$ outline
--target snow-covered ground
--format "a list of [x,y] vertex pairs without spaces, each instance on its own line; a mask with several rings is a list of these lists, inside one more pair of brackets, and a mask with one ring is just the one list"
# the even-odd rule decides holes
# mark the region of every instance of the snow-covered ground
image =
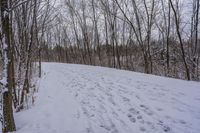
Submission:
[[191,82],[149,75],[132,72],[99,67],[80,65],[49,63],[43,63],[43,76],[39,83],[39,94],[38,92],[35,105],[28,110],[15,114],[15,117],[17,125],[17,133],[166,133],[200,133],[200,83],[196,82]]

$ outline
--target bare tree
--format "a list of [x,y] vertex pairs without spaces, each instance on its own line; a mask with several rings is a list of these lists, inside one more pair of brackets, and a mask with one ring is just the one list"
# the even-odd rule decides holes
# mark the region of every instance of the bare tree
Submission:
[[[184,52],[184,48],[183,44],[184,46],[183,41],[181,36],[180,25],[179,20],[178,13],[175,8],[173,2],[170,0],[169,1],[171,6],[174,14],[176,26],[176,30],[180,44],[181,51],[182,53],[182,57],[184,64],[187,78],[188,80],[192,79],[190,78],[190,74],[188,66],[186,59],[185,50]],[[176,4],[178,4],[177,2]]]

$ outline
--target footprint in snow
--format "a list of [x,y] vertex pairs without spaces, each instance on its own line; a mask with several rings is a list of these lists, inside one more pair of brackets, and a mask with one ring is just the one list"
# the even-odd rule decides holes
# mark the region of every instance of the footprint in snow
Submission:
[[145,105],[140,105],[140,106],[145,113],[150,116],[152,116],[154,114],[153,111],[150,110],[149,107],[148,107]]
[[147,130],[143,127],[140,127],[140,131],[145,132]]
[[130,121],[134,123],[138,120],[141,120],[138,122],[143,123],[145,123],[142,121],[144,121],[142,116],[141,116],[139,111],[133,108],[130,108],[129,110],[129,114],[127,115]]
[[131,122],[134,123],[136,122],[136,118],[135,118],[130,114],[128,114],[128,117]]
[[123,101],[126,102],[130,102],[130,99],[125,97],[123,97]]
[[168,132],[172,130],[171,129],[169,126],[165,125],[163,121],[159,120],[159,122],[157,124],[161,126],[164,132]]
[[139,114],[139,111],[135,110],[137,109],[131,108],[130,107],[129,112],[136,115]]
[[163,126],[164,133],[165,132],[169,132],[171,130],[170,127],[166,126]]
[[100,127],[106,129],[104,130],[110,131],[111,130],[110,127],[109,127],[105,125],[100,125]]
[[138,115],[137,118],[138,119],[140,120],[141,118],[142,120],[142,116],[140,115]]
[[178,121],[182,124],[186,124],[187,123],[183,120]]

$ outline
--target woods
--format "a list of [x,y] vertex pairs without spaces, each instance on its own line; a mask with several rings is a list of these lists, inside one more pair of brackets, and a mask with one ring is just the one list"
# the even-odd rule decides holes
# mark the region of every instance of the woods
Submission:
[[[42,15],[43,13],[48,11],[49,1],[45,1],[31,0],[23,1],[1,0],[1,19],[0,23],[1,27],[0,37],[1,41],[1,64],[2,70],[0,75],[0,79],[1,87],[0,85],[1,105],[1,111],[2,133],[11,132],[16,130],[13,114],[13,107],[14,111],[18,112],[24,109],[27,109],[30,104],[34,101],[33,94],[36,90],[34,87],[33,77],[38,75],[34,74],[37,70],[34,64],[36,61],[40,60],[40,41],[45,39],[41,36],[42,30],[47,24],[46,16]],[[41,77],[41,72],[37,74]]]
[[58,22],[56,26],[44,33],[47,43],[41,47],[43,51],[41,56],[44,61],[51,61],[86,64],[110,67],[129,70],[170,77],[191,80],[199,80],[199,27],[199,1],[197,0],[184,1],[178,0],[173,1],[169,0],[141,0],[143,1],[135,0],[102,0],[98,1],[92,0],[88,1],[72,0],[65,0],[58,12],[59,14]]
[[200,64],[199,60],[200,56],[199,19],[199,0],[190,0],[186,1],[180,0],[87,0],[61,0],[60,3],[55,0],[0,0],[1,13],[0,28],[0,110],[0,114],[3,133],[15,131],[16,127],[14,121],[13,112],[18,112],[28,108],[34,101],[34,94],[37,90],[34,85],[35,77],[42,77],[41,62],[59,62],[100,66],[129,70],[139,72],[188,80],[194,80],[199,81],[200,77]]

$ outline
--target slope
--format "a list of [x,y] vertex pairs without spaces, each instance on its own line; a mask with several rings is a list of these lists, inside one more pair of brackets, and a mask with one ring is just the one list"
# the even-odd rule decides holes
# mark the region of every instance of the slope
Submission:
[[51,63],[43,63],[43,78],[38,82],[39,92],[37,97],[35,106],[28,110],[15,114],[18,131],[15,133],[144,133],[163,133],[167,132],[172,133],[200,133],[200,83],[196,82],[191,82],[155,76],[107,68],[97,67],[82,65]]

